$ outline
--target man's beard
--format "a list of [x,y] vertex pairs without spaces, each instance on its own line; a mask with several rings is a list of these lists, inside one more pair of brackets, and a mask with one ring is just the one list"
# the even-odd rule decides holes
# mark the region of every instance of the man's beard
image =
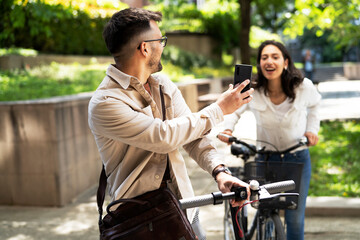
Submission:
[[158,63],[153,56],[149,62],[148,66],[149,66],[151,70],[152,68],[152,73],[160,72],[163,68],[162,64],[161,63],[161,59],[159,59]]

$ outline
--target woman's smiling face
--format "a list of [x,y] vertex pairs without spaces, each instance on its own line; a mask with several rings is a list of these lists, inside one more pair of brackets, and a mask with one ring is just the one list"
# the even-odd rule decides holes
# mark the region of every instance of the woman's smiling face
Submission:
[[273,45],[268,45],[263,48],[263,49],[261,53],[260,64],[261,70],[265,78],[269,80],[281,80],[281,75],[285,67],[285,69],[286,69],[288,65],[288,59],[284,60],[284,59],[283,55],[279,48]]

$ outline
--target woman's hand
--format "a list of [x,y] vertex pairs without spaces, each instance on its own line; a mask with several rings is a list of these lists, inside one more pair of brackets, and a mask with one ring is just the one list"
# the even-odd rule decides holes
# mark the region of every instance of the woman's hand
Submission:
[[[217,180],[219,190],[223,193],[230,192],[233,187],[246,187],[247,191],[247,196],[248,196],[247,200],[249,200],[250,192],[249,184],[246,183],[237,178],[230,175],[224,172],[220,172],[216,177],[216,182]],[[245,200],[239,201],[231,200],[230,202],[233,207],[242,206],[245,202]]]
[[317,144],[318,140],[318,136],[315,134],[311,132],[305,132],[305,134],[303,134],[307,137],[309,144],[308,142],[308,146],[313,146]]
[[223,142],[227,143],[228,145],[232,144],[229,142],[229,138],[225,136],[220,135],[223,134],[227,135],[232,136],[232,131],[228,129],[226,129],[217,136],[219,140],[221,140]]

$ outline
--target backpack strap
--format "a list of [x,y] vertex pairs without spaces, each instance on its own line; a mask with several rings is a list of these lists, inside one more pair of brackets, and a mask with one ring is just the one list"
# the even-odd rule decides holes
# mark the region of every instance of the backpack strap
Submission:
[[[166,119],[166,111],[164,98],[163,89],[162,91],[163,86],[161,85],[159,86],[160,92],[161,103],[162,109],[163,121],[167,120]],[[163,178],[163,183],[165,183],[165,184],[161,184],[166,186],[166,182],[166,181],[171,179],[170,174],[169,162],[168,155],[167,156],[167,163],[165,172]]]

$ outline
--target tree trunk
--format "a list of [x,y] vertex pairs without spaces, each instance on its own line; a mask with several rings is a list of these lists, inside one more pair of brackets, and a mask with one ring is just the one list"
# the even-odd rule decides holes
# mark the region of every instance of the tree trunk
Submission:
[[238,0],[240,7],[241,22],[240,41],[241,62],[244,64],[250,64],[250,49],[249,40],[251,21],[251,0]]

